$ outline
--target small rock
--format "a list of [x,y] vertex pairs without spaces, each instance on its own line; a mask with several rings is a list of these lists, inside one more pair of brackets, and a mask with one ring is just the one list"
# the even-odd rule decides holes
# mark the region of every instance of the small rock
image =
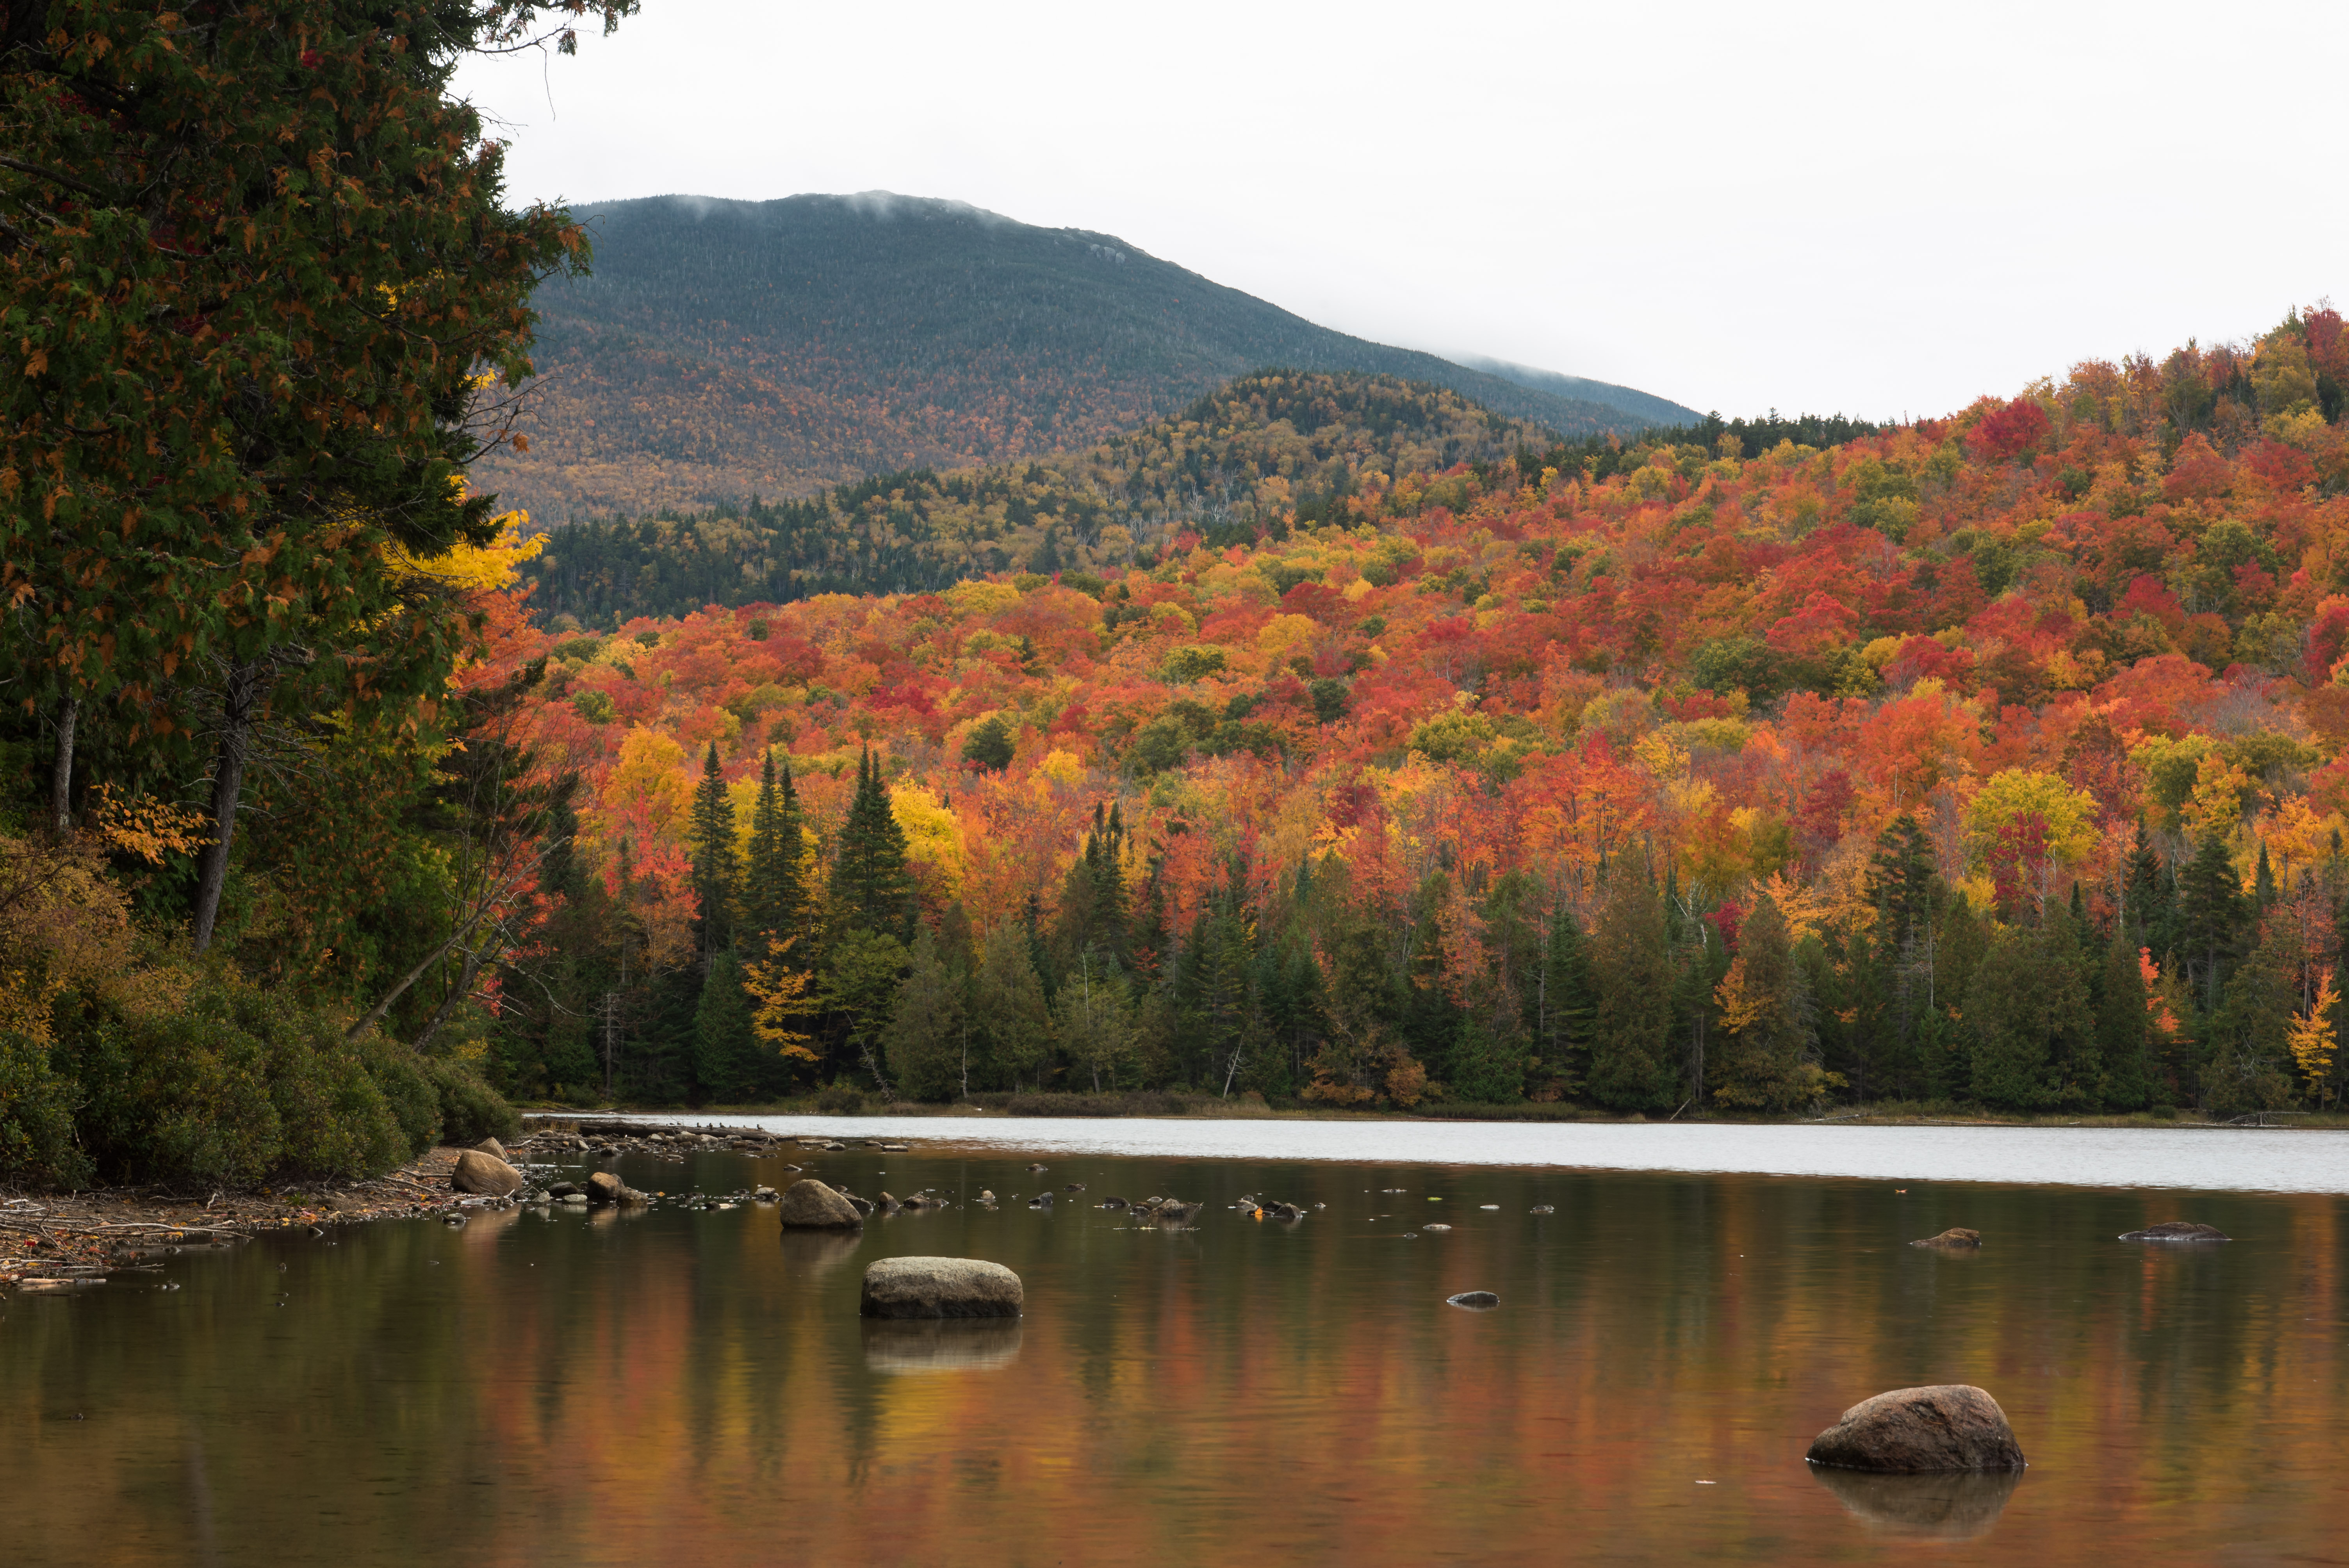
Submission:
[[2130,1242],[2161,1242],[2182,1243],[2231,1241],[2230,1237],[2214,1227],[2203,1223],[2172,1221],[2122,1234],[2118,1239]]
[[1032,1172],[1040,1172],[1048,1170],[1049,1166],[1040,1162],[1030,1164],[1027,1168]]
[[978,1197],[977,1202],[992,1207],[998,1201],[991,1190],[983,1190]]
[[1816,1438],[1806,1457],[1810,1463],[1857,1470],[1897,1473],[2023,1469],[2026,1463],[2008,1421],[1994,1398],[1981,1388],[1961,1384],[1904,1388],[1876,1396],[1846,1410],[1837,1423]]
[[485,1139],[473,1146],[475,1150],[505,1162],[511,1163],[511,1158],[504,1147],[494,1137]]
[[1030,1200],[1029,1205],[1031,1209],[1041,1210],[1049,1210],[1053,1206],[1054,1199],[1052,1193],[1046,1191]]
[[1001,1264],[981,1260],[934,1257],[899,1257],[875,1261],[864,1273],[859,1315],[873,1319],[921,1319],[1019,1316],[1024,1302],[1023,1285],[1018,1274]]
[[1152,1217],[1159,1222],[1177,1223],[1187,1222],[1196,1214],[1202,1205],[1198,1202],[1187,1202],[1168,1199],[1157,1203],[1152,1212]]
[[504,1160],[470,1148],[460,1153],[450,1177],[451,1191],[496,1197],[510,1195],[525,1185],[525,1178]]
[[565,1181],[554,1183],[546,1190],[550,1196],[558,1199],[564,1199],[581,1192],[581,1189],[574,1183]]
[[1948,1249],[1979,1249],[1982,1238],[1979,1232],[1962,1227],[1952,1227],[1934,1236],[1910,1242],[1911,1246]]
[[565,1206],[585,1208],[589,1202],[585,1193],[574,1191],[562,1198],[559,1202]]
[[884,1151],[908,1151],[908,1145],[885,1143],[879,1146],[880,1150]]
[[1457,1294],[1446,1298],[1448,1305],[1465,1309],[1482,1311],[1495,1308],[1500,1303],[1496,1294],[1487,1291],[1477,1290]]
[[1110,1210],[1123,1209],[1129,1206],[1127,1201],[1120,1197],[1111,1197],[1104,1200],[1099,1206]]
[[1536,1215],[1545,1215],[1556,1213],[1555,1205],[1542,1204],[1534,1206],[1530,1209],[1529,1212]]
[[1453,1228],[1448,1223],[1426,1223],[1421,1227],[1423,1231],[1437,1233],[1448,1232]]
[[595,1171],[589,1176],[585,1184],[586,1192],[591,1203],[613,1203],[620,1202],[626,1185],[616,1174],[609,1171]]
[[875,1202],[875,1208],[885,1213],[893,1213],[898,1212],[902,1205],[892,1194],[884,1190]]
[[810,1177],[794,1182],[783,1192],[780,1204],[780,1222],[784,1229],[822,1229],[841,1230],[862,1228],[864,1215],[846,1198],[825,1184]]
[[1260,1211],[1266,1217],[1280,1221],[1300,1221],[1304,1216],[1304,1212],[1297,1206],[1287,1202],[1277,1202],[1263,1207]]
[[1084,1183],[1081,1182],[1067,1183],[1063,1191],[1069,1192],[1081,1192],[1086,1190]]

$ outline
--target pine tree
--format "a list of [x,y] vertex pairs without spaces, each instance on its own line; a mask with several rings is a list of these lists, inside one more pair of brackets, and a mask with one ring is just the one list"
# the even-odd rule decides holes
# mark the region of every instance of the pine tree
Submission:
[[770,958],[777,948],[792,944],[804,931],[807,897],[803,878],[804,834],[792,777],[787,764],[779,776],[771,748],[763,758],[761,789],[753,811],[742,897],[743,920],[742,946],[759,959]]
[[1588,1092],[1601,1103],[1624,1111],[1670,1109],[1679,1085],[1671,1046],[1672,968],[1662,903],[1650,878],[1619,864],[1591,939],[1591,969],[1598,998],[1594,1015]]
[[1998,927],[1968,987],[1962,1016],[1969,1044],[1971,1093],[1988,1105],[2022,1109],[2045,1109],[2064,1102],[2075,1064],[2094,1052],[2088,999],[2065,920],[2058,910],[2040,928]]
[[1913,1057],[1915,1031],[1920,1013],[1934,1005],[1935,874],[1930,842],[1913,815],[1903,812],[1878,837],[1870,872],[1869,895],[1878,913],[1876,939],[1878,965],[1889,980],[1889,1018],[1899,1047],[1891,1053],[1896,1060]]
[[2289,1101],[2292,1091],[2291,1029],[2298,1007],[2297,954],[2281,920],[2228,979],[2222,1005],[2209,1023],[2209,1040],[2199,1075],[2202,1103],[2210,1113],[2225,1116],[2280,1109]]
[[732,908],[740,882],[740,859],[736,846],[734,812],[713,741],[707,748],[702,778],[691,801],[687,835],[690,851],[692,884],[698,904],[695,925],[697,944],[705,974],[718,953],[731,944]]
[[833,920],[843,929],[861,929],[911,942],[915,919],[914,882],[906,867],[907,844],[902,829],[895,819],[878,758],[867,748],[860,753],[856,789],[843,830],[829,891]]
[[2171,914],[2170,881],[2148,838],[2143,816],[2137,820],[2134,843],[2127,862],[2123,923],[2134,925],[2149,944],[2159,936]]
[[2253,909],[2262,916],[2278,901],[2278,889],[2265,841],[2261,839],[2255,871],[2253,898]]

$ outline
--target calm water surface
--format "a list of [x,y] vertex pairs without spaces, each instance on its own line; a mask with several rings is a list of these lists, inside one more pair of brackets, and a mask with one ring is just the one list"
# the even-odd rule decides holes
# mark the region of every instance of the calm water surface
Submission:
[[[1852,1562],[2349,1562],[2342,1184],[2314,1135],[2134,1134],[2191,1177],[2157,1189],[1574,1168],[1537,1165],[1502,1127],[1367,1128],[1388,1150],[1332,1153],[1312,1124],[1107,1124],[986,1130],[1043,1152],[950,1142],[938,1121],[904,1126],[923,1146],[797,1157],[858,1191],[1022,1194],[1081,1181],[1053,1212],[964,1207],[875,1222],[860,1238],[780,1234],[771,1208],[398,1222],[170,1260],[167,1274],[69,1297],[0,1298],[0,1409],[8,1488],[0,1530],[10,1561],[115,1563],[1185,1563]],[[1982,1383],[2005,1405],[2033,1466],[2017,1483],[1832,1486],[1800,1461],[1809,1439],[1860,1397],[1939,1380]],[[1016,1326],[865,1326],[854,1313],[863,1266],[904,1253],[990,1257],[1023,1274],[1029,1312]],[[620,1161],[632,1184],[672,1193],[788,1180],[781,1159]],[[2002,1158],[2049,1181],[2090,1180],[2114,1134],[2010,1136]],[[1817,1161],[1933,1170],[1982,1156],[1929,1141],[1902,1156],[1850,1130],[1791,1130],[1818,1140]],[[1138,1227],[1085,1203],[1167,1192],[1208,1202],[1193,1231]],[[2161,1250],[2116,1242],[2118,1232],[2174,1216],[2213,1222],[2240,1239],[2223,1247]],[[1294,1227],[1243,1219],[1222,1207],[1244,1193],[1328,1205]],[[1957,1223],[1985,1233],[1979,1255],[1941,1255],[1904,1244]],[[1446,1307],[1446,1295],[1481,1287],[1503,1298],[1489,1314]]]

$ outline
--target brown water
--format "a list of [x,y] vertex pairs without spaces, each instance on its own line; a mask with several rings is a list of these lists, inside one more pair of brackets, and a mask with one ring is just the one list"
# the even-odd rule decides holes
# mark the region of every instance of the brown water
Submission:
[[[771,1208],[398,1222],[171,1260],[165,1274],[67,1297],[0,1299],[0,1429],[6,1433],[0,1539],[11,1562],[131,1563],[1192,1563],[1841,1562],[2218,1563],[2349,1561],[2342,1203],[2336,1195],[2117,1191],[1772,1177],[1050,1154],[1043,1178],[1008,1150],[821,1155],[819,1172],[856,1189],[1007,1194],[1083,1181],[1053,1213],[966,1207],[877,1222],[860,1239],[780,1234]],[[1847,1404],[1886,1388],[1942,1380],[1981,1383],[2002,1400],[2033,1466],[2018,1481],[1871,1485],[1812,1473],[1802,1450]],[[873,1329],[854,1311],[863,1264],[896,1253],[990,1257],[1023,1274],[1029,1312],[1017,1326]],[[786,1180],[781,1162],[708,1155],[689,1165],[622,1161],[633,1184],[674,1192]],[[1195,1230],[1167,1233],[1079,1203],[1167,1192],[1208,1201]],[[2227,1246],[2165,1250],[2116,1242],[2118,1232],[2182,1215],[2238,1236]],[[1244,1192],[1329,1205],[1295,1226],[1244,1219],[1221,1207]],[[1979,1255],[1943,1255],[1903,1244],[1956,1223],[1985,1233]],[[1497,1291],[1499,1309],[1471,1314],[1443,1299],[1468,1288]]]

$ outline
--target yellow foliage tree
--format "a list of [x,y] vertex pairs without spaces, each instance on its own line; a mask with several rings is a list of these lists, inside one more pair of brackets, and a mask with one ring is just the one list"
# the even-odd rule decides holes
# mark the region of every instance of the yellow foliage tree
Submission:
[[2335,1044],[2333,1015],[2339,998],[2330,968],[2320,972],[2317,990],[2307,1013],[2293,1019],[2287,1039],[2297,1068],[2308,1084],[2312,1096],[2321,1099],[2324,1082],[2331,1066]]
[[819,1058],[809,1047],[812,1037],[792,1026],[794,1021],[817,1013],[820,1001],[809,993],[816,976],[812,972],[790,967],[788,952],[796,937],[779,944],[769,960],[746,963],[743,971],[742,986],[754,1001],[751,1022],[754,1037],[777,1048],[785,1061],[815,1065]]

